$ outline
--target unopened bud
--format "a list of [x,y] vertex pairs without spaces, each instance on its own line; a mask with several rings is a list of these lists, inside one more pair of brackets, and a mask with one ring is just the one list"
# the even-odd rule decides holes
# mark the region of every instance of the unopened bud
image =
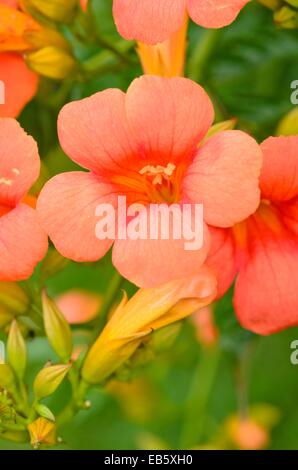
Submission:
[[25,292],[19,284],[11,282],[0,282],[0,318],[2,314],[21,315],[25,313],[29,306],[30,300]]
[[15,378],[13,372],[10,367],[6,364],[0,364],[0,387],[9,391],[14,391],[15,387]]
[[72,333],[69,325],[63,315],[58,308],[54,301],[47,296],[45,292],[43,292],[42,297],[43,311],[45,328],[47,336],[51,345],[57,354],[63,362],[69,361],[72,351]]
[[7,345],[8,362],[20,380],[23,379],[26,367],[27,357],[26,344],[16,320],[13,320],[10,327]]
[[46,280],[51,277],[58,273],[62,270],[68,265],[69,261],[69,260],[63,257],[58,251],[54,249],[50,249],[47,254],[43,262],[42,261],[41,269],[40,273],[42,280]]
[[34,408],[37,413],[42,417],[50,421],[55,422],[55,417],[52,412],[48,407],[43,404],[39,403],[37,403]]
[[293,29],[298,27],[298,12],[287,6],[284,6],[279,10],[274,13],[274,20],[277,25],[283,28],[289,29]]
[[43,48],[47,46],[53,46],[57,47],[61,49],[70,50],[70,46],[66,39],[57,31],[52,29],[45,28],[38,30],[29,30],[25,32],[24,37],[32,49],[39,49]]
[[52,20],[58,22],[63,22],[69,20],[69,18],[73,13],[77,4],[77,0],[23,0],[24,5],[26,9],[30,12],[34,13],[35,11]]
[[280,136],[284,136],[297,135],[298,133],[298,107],[296,107],[288,113],[280,122],[277,129],[276,134],[276,135]]
[[62,49],[58,48],[54,46],[48,46],[33,52],[26,54],[26,61],[29,67],[34,71],[39,74],[53,79],[62,80],[75,71],[77,65],[73,57],[66,51]]
[[72,365],[52,365],[54,366],[49,366],[42,369],[38,374],[35,379],[33,386],[35,396],[37,400],[39,400],[53,394],[59,386],[67,374],[71,366]]
[[209,139],[218,133],[223,131],[232,130],[235,128],[237,121],[236,119],[232,119],[224,121],[215,124],[211,127],[204,138],[200,143],[200,146],[204,145],[208,139]]

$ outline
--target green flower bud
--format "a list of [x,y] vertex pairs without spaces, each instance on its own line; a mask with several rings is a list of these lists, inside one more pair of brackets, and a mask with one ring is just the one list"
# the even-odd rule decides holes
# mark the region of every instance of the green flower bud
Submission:
[[35,396],[37,400],[39,400],[53,394],[59,386],[67,374],[72,365],[52,365],[54,366],[49,366],[42,369],[37,375],[34,382],[33,387]]
[[16,374],[19,379],[22,380],[25,372],[27,359],[27,354],[26,345],[18,324],[16,320],[12,321],[10,329],[7,343],[7,347],[8,361],[10,365]]
[[69,361],[72,351],[72,333],[69,325],[63,315],[59,310],[54,301],[49,298],[44,291],[42,295],[42,299],[44,319],[45,328],[48,339],[50,343],[54,350],[62,361],[65,362]]

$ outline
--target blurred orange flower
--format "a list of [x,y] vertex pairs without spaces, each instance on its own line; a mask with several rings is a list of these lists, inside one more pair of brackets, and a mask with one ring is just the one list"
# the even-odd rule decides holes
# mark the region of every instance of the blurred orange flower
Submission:
[[10,0],[0,0],[0,79],[4,86],[3,104],[0,104],[0,117],[17,117],[24,107],[33,97],[37,91],[38,83],[38,76],[29,70],[22,57],[22,53],[30,49],[30,45],[24,36],[26,32],[40,29],[40,26],[26,13],[18,9],[18,2]]

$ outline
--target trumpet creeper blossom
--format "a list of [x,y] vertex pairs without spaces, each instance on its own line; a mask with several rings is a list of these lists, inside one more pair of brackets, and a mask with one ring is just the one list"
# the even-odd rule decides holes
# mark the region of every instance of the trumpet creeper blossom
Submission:
[[23,202],[25,195],[38,177],[40,168],[40,163],[37,146],[34,140],[26,134],[15,120],[8,118],[0,118],[0,254],[0,281],[14,281],[28,278],[32,273],[35,266],[43,257],[47,249],[47,236],[39,224],[36,211]]
[[33,98],[36,93],[38,85],[38,76],[28,68],[23,58],[22,53],[31,48],[24,36],[26,32],[40,28],[30,16],[23,12],[18,10],[18,2],[11,0],[0,0],[0,78],[1,84],[0,95],[0,117],[17,117],[28,102]]
[[288,137],[270,137],[261,144],[264,159],[260,178],[261,202],[256,212],[244,221],[228,229],[212,229],[212,239],[211,250],[207,263],[214,268],[217,274],[219,285],[219,295],[223,295],[232,283],[236,275],[234,298],[234,304],[236,313],[242,326],[259,334],[270,334],[298,324],[298,276],[297,272],[298,256],[298,151],[298,135]]
[[113,11],[115,22],[119,32],[125,39],[132,40],[137,40],[149,44],[155,44],[165,41],[174,33],[178,31],[183,23],[186,11],[195,23],[206,28],[220,28],[228,25],[234,21],[241,10],[249,0],[113,0]]
[[133,81],[126,94],[116,89],[105,90],[83,100],[67,104],[61,111],[58,121],[58,132],[61,145],[72,160],[89,170],[60,174],[49,181],[42,190],[37,205],[42,224],[59,252],[64,256],[77,261],[94,261],[103,257],[114,241],[96,239],[95,230],[97,219],[95,212],[97,206],[102,203],[117,204],[117,195],[126,196],[129,204],[141,202],[146,209],[152,204],[188,204],[202,203],[204,207],[204,242],[202,248],[192,251],[185,250],[184,239],[124,239],[116,238],[113,249],[113,262],[122,275],[141,287],[152,287],[171,280],[193,275],[206,258],[209,247],[209,236],[207,224],[217,227],[229,227],[242,220],[255,211],[259,203],[259,193],[258,182],[261,164],[261,150],[253,138],[240,131],[222,131],[199,146],[212,123],[215,111],[208,96],[200,86],[185,78],[164,78],[152,76],[144,76]]

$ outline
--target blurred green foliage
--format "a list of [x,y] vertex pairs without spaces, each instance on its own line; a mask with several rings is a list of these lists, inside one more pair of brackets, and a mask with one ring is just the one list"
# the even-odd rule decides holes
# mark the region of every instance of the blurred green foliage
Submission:
[[[290,343],[298,337],[298,329],[293,329],[267,337],[258,337],[243,330],[234,317],[230,293],[216,305],[215,317],[220,333],[218,348],[214,351],[205,350],[199,345],[191,321],[186,321],[173,347],[157,356],[154,361],[143,367],[130,385],[121,383],[91,393],[92,408],[81,412],[75,419],[61,430],[61,449],[118,449],[191,447],[210,443],[221,428],[225,419],[236,412],[239,399],[237,385],[237,370],[241,369],[245,357],[246,392],[250,405],[264,403],[274,406],[280,413],[280,420],[273,430],[270,449],[298,449],[297,421],[298,417],[298,367],[290,364]],[[219,119],[237,118],[239,127],[246,130],[261,140],[274,133],[279,121],[293,106],[290,101],[290,83],[298,78],[298,31],[277,29],[272,20],[272,12],[257,3],[250,3],[241,13],[238,20],[228,28],[215,32],[206,31],[194,25],[190,26],[187,75],[201,83],[208,91],[216,106]],[[44,79],[38,95],[24,111],[21,117],[22,126],[38,140],[41,155],[49,175],[76,168],[59,148],[56,130],[56,120],[60,107],[68,101],[81,98],[108,87],[118,87],[125,90],[133,78],[142,73],[132,44],[125,43],[116,32],[111,15],[111,0],[93,0],[89,8],[92,24],[87,38],[80,38],[80,25],[64,32],[72,42],[77,58],[93,70],[78,82],[71,77],[61,84]],[[56,295],[71,288],[78,287],[104,293],[113,272],[109,256],[95,264],[81,264],[71,263],[59,274],[47,282],[49,295]],[[31,382],[38,369],[50,358],[56,359],[44,339],[34,339],[29,348],[29,378]],[[55,412],[61,409],[70,391],[65,383],[48,404]],[[0,441],[0,449],[23,447]],[[126,282],[125,288],[131,292],[135,289]]]

